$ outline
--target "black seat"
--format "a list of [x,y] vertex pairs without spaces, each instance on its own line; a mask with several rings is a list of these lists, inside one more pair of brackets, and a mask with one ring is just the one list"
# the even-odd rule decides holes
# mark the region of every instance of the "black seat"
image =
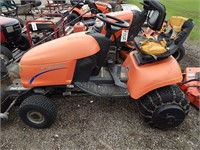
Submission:
[[137,56],[139,60],[138,62],[141,64],[143,64],[147,63],[152,62],[163,59],[167,57],[168,57],[174,53],[175,53],[178,48],[178,44],[177,46],[173,41],[170,45],[167,45],[167,49],[168,49],[165,53],[158,55],[155,56],[155,55],[144,54],[141,49],[141,42],[146,41],[144,40],[148,40],[149,39],[143,36],[138,36],[134,38],[135,47],[136,47],[138,54],[137,52]]
[[[144,8],[143,12],[136,11],[133,11],[133,20],[130,26],[130,27],[127,44],[128,47],[132,47],[133,43],[132,40],[133,42],[134,37],[136,37],[141,30],[142,27],[146,19],[146,22],[147,26],[153,30],[160,30],[162,27],[162,23],[164,22],[166,14],[166,10],[165,6],[156,0],[144,0]],[[147,6],[148,4],[148,8]]]
[[[144,10],[148,10],[148,14],[146,20],[147,26],[153,30],[155,30],[156,31],[161,29],[166,16],[166,10],[165,6],[158,1],[156,0],[144,0]],[[136,59],[140,65],[141,64],[142,64],[155,61],[156,60],[159,60],[167,57],[171,55],[168,50],[166,53],[165,53],[155,57],[157,58],[153,57],[153,55],[150,55],[142,53],[141,49],[141,42],[147,40],[147,38],[145,37],[140,36],[136,36],[134,39],[135,48],[136,48],[138,52],[139,53],[135,54]],[[173,44],[169,47],[175,49],[176,49],[177,46],[174,44]]]
[[[136,56],[139,63],[142,64],[152,62],[156,60],[165,59],[163,58],[169,57],[169,56],[174,54],[182,45],[186,39],[193,28],[194,26],[194,22],[190,19],[184,18],[185,20],[181,28],[181,30],[177,33],[177,37],[175,39],[171,39],[171,34],[172,36],[173,28],[168,35],[163,33],[159,35],[157,41],[159,41],[163,39],[164,38],[167,43],[168,51],[160,55],[157,55],[156,58],[151,55],[146,54],[142,53],[141,48],[141,42],[147,40],[147,38],[143,36],[144,37],[138,36],[134,38],[135,46],[138,52],[137,56]],[[178,19],[180,19],[184,17],[178,17]],[[175,17],[176,19],[176,16],[172,16]],[[180,22],[180,21],[181,20],[177,21]]]
[[[162,27],[162,25],[165,19],[166,15],[166,9],[164,5],[158,1],[156,0],[144,0],[144,9],[149,10],[149,13],[147,19],[147,23],[148,27],[152,28],[150,29],[157,31],[155,30],[160,30]],[[148,4],[148,8],[147,6]]]
[[[192,30],[194,26],[194,23],[192,19],[183,18],[187,20],[186,21],[185,20],[181,28],[180,32],[178,32],[176,37],[172,39],[171,37],[172,35],[173,30],[172,28],[170,32],[166,34],[165,32],[161,32],[158,36],[158,38],[159,40],[165,38],[165,40],[170,44],[173,40],[177,46],[180,47],[184,42],[188,36],[189,34]],[[170,19],[174,17],[174,18],[178,18],[180,19],[184,17],[174,16],[172,16]],[[166,24],[170,24],[169,22]]]

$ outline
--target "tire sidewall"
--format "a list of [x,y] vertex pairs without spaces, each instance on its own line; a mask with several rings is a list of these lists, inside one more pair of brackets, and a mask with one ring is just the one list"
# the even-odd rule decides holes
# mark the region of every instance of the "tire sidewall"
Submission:
[[185,48],[182,46],[180,46],[177,51],[173,54],[173,57],[178,61],[176,62],[180,62],[183,58],[185,55]]
[[[32,127],[39,128],[46,128],[50,126],[52,122],[50,118],[51,118],[51,115],[44,110],[37,106],[33,106],[35,107],[28,105],[30,106],[27,106],[21,109],[20,113],[19,114],[22,119],[23,117],[23,121],[28,125]],[[31,111],[40,112],[44,117],[44,121],[42,123],[38,124],[35,123],[28,119],[27,115],[29,111]]]
[[27,35],[23,34],[22,33],[20,40],[18,42],[18,48],[22,51],[28,51],[26,50],[30,49],[31,46]]
[[[22,121],[26,124],[32,127],[37,128],[47,128],[51,126],[56,119],[57,113],[57,109],[55,103],[49,98],[44,95],[36,94],[30,94],[30,96],[25,96],[25,98],[21,104],[19,108],[19,115]],[[29,119],[27,115],[29,111],[30,113],[31,111],[37,113],[38,111],[43,118],[44,116],[44,120],[41,121],[41,122],[37,120],[33,121]],[[34,119],[34,115],[38,115],[33,113],[32,116]]]
[[11,60],[13,57],[12,52],[6,47],[1,45],[1,54],[7,57],[8,60]]

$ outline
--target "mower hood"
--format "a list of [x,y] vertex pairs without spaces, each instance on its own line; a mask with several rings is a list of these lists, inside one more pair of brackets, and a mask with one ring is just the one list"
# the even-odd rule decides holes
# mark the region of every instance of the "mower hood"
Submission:
[[6,17],[0,16],[0,21],[1,19],[0,24],[0,26],[5,27],[11,26],[17,24],[19,24],[19,21],[17,19]]
[[67,61],[75,60],[86,57],[92,55],[96,53],[100,50],[100,48],[97,42],[92,36],[85,34],[85,32],[78,32],[80,33],[76,33],[57,39],[51,41],[40,45],[33,48],[26,53],[25,54],[22,58],[20,62],[20,65],[40,65],[53,63],[57,63]]

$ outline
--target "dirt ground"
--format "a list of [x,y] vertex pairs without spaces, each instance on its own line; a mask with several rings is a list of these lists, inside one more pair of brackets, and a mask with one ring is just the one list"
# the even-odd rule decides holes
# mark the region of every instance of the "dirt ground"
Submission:
[[[56,122],[48,129],[34,129],[24,124],[20,119],[18,115],[18,107],[16,106],[10,114],[9,122],[5,125],[1,127],[1,149],[5,150],[82,150],[104,149],[105,150],[122,150],[129,149],[134,150],[159,149],[171,149],[194,150],[200,149],[200,145],[199,140],[200,136],[199,123],[200,123],[199,112],[195,107],[191,107],[188,115],[184,122],[178,127],[172,130],[164,131],[149,127],[141,118],[137,109],[136,103],[130,99],[123,99],[103,98],[88,96],[76,97],[54,98],[59,111]],[[181,63],[182,68],[189,66],[199,66],[199,43],[187,41],[185,45],[187,52],[185,57]]]
[[[132,99],[124,99],[102,98],[90,96],[83,96],[81,97],[76,97],[54,98],[59,111],[56,122],[48,129],[34,129],[24,124],[20,119],[18,115],[18,107],[16,106],[11,113],[8,123],[1,127],[1,144],[0,148],[3,150],[76,150],[94,150],[98,149],[107,150],[147,150],[153,149],[158,150],[162,149],[195,150],[200,149],[200,122],[199,111],[194,107],[190,107],[190,111],[184,122],[178,127],[174,129],[165,131],[149,127],[142,119],[139,115],[136,104]],[[181,62],[182,69],[188,66],[199,67],[199,60],[200,56],[199,49],[200,42],[195,42],[187,41],[184,45],[186,49],[186,55]]]

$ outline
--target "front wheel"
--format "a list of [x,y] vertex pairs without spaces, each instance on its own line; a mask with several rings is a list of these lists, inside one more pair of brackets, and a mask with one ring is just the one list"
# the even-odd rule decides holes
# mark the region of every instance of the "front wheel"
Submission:
[[168,86],[160,88],[150,92],[142,97],[140,98],[139,105],[139,109],[141,114],[145,121],[146,121],[151,125],[157,127],[161,129],[166,129],[173,128],[181,124],[185,118],[188,112],[189,108],[189,102],[185,96],[185,95],[180,89],[177,85],[170,85],[172,86]]
[[6,47],[5,46],[1,46],[1,55],[7,56],[5,57],[9,60],[11,60],[13,57],[12,52]]
[[19,110],[19,115],[22,121],[26,124],[32,127],[37,128],[46,128],[50,127],[55,120],[56,119],[57,111],[56,107],[52,100],[42,95],[33,95],[28,97],[21,103]]

